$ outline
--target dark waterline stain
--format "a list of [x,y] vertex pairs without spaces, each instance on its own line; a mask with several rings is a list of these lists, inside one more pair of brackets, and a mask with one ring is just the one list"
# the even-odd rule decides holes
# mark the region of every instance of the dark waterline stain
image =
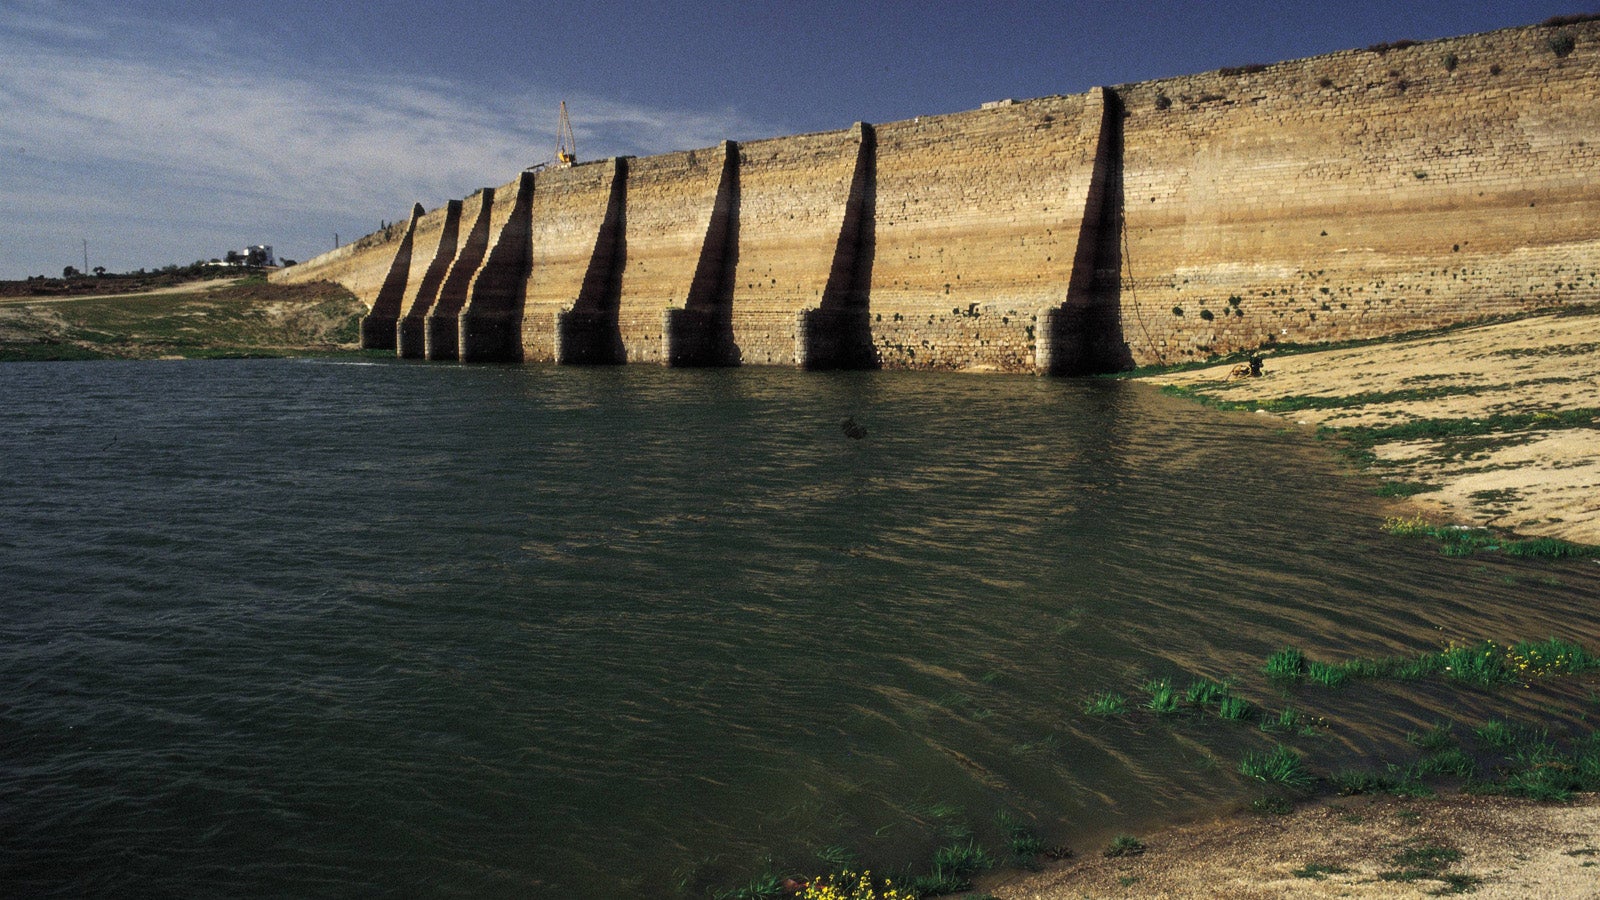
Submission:
[[[1378,532],[1373,502],[1324,455],[1247,417],[1215,414],[1134,384],[877,372],[811,374],[777,370],[473,368],[310,361],[42,364],[5,366],[0,460],[0,662],[7,738],[0,759],[0,874],[18,889],[89,893],[425,893],[482,896],[624,896],[738,883],[766,859],[813,866],[816,848],[842,843],[888,865],[924,859],[953,826],[991,829],[995,812],[1009,809],[1055,840],[1073,841],[1196,813],[1248,797],[1228,754],[1262,745],[1260,734],[1212,726],[1132,727],[1081,716],[1081,699],[1097,690],[1135,690],[1144,679],[1247,676],[1285,643],[1326,659],[1434,650],[1443,640],[1561,636],[1595,645],[1593,567],[1456,559]],[[1417,724],[1460,712],[1460,697],[1370,685],[1338,699],[1342,723],[1307,750],[1326,764],[1384,756]]]

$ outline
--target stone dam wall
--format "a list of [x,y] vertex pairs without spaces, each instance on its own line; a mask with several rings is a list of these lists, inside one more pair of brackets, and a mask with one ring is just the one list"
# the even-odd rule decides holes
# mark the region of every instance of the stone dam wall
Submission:
[[392,226],[272,276],[274,281],[336,280],[370,304],[362,344],[410,357],[472,361],[914,368],[1071,374],[1186,361],[1262,346],[1369,338],[1550,305],[1600,302],[1600,48],[1600,22],[1588,21],[1362,49],[1270,65],[1254,65],[895,122],[532,172]]

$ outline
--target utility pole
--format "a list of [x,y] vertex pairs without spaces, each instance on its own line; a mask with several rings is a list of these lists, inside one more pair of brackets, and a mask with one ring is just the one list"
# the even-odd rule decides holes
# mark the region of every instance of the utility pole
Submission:
[[339,242],[339,237],[337,231],[334,234],[334,249],[338,249],[340,245]]
[[89,272],[87,249],[87,240],[83,239],[83,272],[86,276]]

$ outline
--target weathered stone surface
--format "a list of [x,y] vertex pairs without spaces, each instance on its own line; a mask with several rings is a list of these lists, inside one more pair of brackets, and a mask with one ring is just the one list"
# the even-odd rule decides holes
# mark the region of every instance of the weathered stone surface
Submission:
[[[1007,371],[1069,371],[1191,359],[1278,342],[1316,342],[1370,337],[1558,303],[1600,302],[1600,90],[1600,21],[1555,27],[1539,26],[1146,82],[872,126],[539,172],[532,192],[521,296],[500,290],[495,321],[515,322],[526,361],[554,361],[564,312],[571,361],[667,362],[667,323],[714,332],[680,338],[678,362],[813,365],[808,345],[847,365]],[[515,208],[515,181],[498,192],[478,246],[469,233],[488,194],[469,199],[459,213],[460,245],[426,316],[453,322],[429,358],[456,358],[454,319],[468,303],[467,286]],[[371,304],[396,263],[406,229],[395,226],[273,276],[277,281],[336,280]],[[400,353],[445,236],[448,208],[416,220],[400,326]],[[848,258],[851,285],[840,288],[840,259]],[[1556,54],[1558,34],[1572,37],[1570,53]]]
[[[1179,361],[1275,342],[1318,342],[1377,336],[1543,305],[1600,300],[1600,103],[1600,22],[1555,29],[1533,26],[1386,50],[1358,50],[1268,66],[1254,72],[1217,72],[1115,88],[1125,108],[1125,204],[1132,286],[1123,297],[1126,336],[1140,362]],[[1577,48],[1562,59],[1548,42],[1557,30],[1575,35]]]

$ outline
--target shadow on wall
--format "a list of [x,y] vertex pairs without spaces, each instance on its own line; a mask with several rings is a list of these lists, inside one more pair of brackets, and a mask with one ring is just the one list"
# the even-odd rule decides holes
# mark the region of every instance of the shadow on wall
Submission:
[[588,365],[619,365],[627,362],[626,351],[620,331],[619,317],[622,289],[622,277],[626,261],[626,209],[628,170],[626,157],[613,159],[612,179],[605,214],[578,297],[572,308],[556,314],[556,361],[561,364]]
[[424,358],[432,361],[459,359],[459,314],[466,304],[472,279],[482,265],[488,250],[491,218],[495,199],[495,189],[482,190],[479,213],[460,253],[451,266],[432,309],[424,318]]
[[1043,311],[1038,363],[1041,372],[1053,375],[1085,375],[1127,370],[1135,364],[1125,336],[1122,319],[1122,236],[1124,205],[1122,126],[1125,113],[1119,97],[1112,91],[1101,89],[1103,100],[1102,122],[1085,210],[1066,300],[1060,307]]
[[667,365],[675,367],[715,367],[740,365],[741,356],[732,328],[732,301],[739,251],[739,148],[733,141],[723,143],[723,166],[712,216],[702,250],[684,307],[666,310],[663,329]]
[[859,141],[857,158],[846,202],[843,222],[828,278],[819,306],[799,313],[796,355],[799,366],[807,370],[872,369],[882,367],[871,334],[870,289],[876,249],[876,131],[867,123],[856,124]]
[[396,323],[395,340],[397,355],[402,358],[422,359],[425,351],[425,320],[433,308],[458,249],[459,228],[463,205],[462,200],[451,200],[447,202],[445,218],[437,249],[412,297],[408,308]]

